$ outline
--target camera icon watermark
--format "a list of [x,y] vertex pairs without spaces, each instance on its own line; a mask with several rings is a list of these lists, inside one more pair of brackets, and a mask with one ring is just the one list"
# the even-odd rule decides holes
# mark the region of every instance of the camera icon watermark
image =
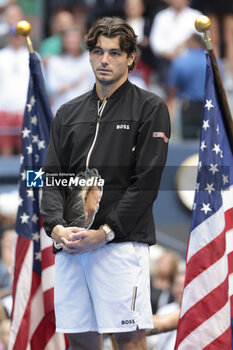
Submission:
[[27,187],[32,187],[36,188],[43,187],[44,185],[44,174],[45,172],[41,169],[37,171],[35,170],[28,170],[27,172],[26,183]]

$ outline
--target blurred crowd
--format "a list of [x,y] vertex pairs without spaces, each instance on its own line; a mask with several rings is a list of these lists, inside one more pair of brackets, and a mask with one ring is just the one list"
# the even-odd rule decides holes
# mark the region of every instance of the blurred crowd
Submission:
[[227,91],[233,92],[233,2],[226,0],[219,1],[205,0],[59,0],[54,1],[26,0],[0,0],[0,155],[7,156],[20,153],[20,137],[23,114],[25,105],[29,71],[28,64],[28,52],[24,38],[17,35],[16,30],[16,23],[23,19],[29,20],[32,26],[31,36],[35,49],[40,53],[44,65],[45,79],[53,113],[65,102],[83,93],[92,88],[94,79],[83,42],[83,37],[92,23],[98,18],[104,16],[119,16],[124,18],[134,29],[138,37],[138,56],[136,68],[130,75],[130,80],[134,83],[145,89],[151,90],[167,101],[171,116],[173,129],[173,139],[195,139],[199,138],[203,101],[205,73],[205,48],[200,34],[195,30],[194,23],[197,17],[202,14],[209,15],[212,24],[210,29],[214,50],[222,67],[224,82]]

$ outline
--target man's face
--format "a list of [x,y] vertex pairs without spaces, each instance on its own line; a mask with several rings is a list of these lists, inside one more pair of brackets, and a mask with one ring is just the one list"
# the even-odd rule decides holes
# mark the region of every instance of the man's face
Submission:
[[133,53],[128,57],[127,53],[120,49],[119,36],[112,38],[108,38],[104,36],[99,36],[96,46],[90,53],[90,61],[92,65],[92,68],[96,78],[96,81],[103,85],[109,85],[123,81],[122,82],[126,80],[128,75],[128,68],[133,62],[135,58],[135,53]]
[[189,6],[189,0],[169,0],[169,2],[168,2],[170,6],[174,7],[176,10],[180,10],[187,6]]

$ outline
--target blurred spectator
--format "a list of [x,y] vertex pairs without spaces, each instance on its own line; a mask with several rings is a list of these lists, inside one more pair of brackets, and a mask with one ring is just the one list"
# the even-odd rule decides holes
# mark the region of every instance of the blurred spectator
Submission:
[[90,12],[87,20],[88,24],[88,26],[91,26],[93,22],[99,18],[107,16],[114,16],[123,17],[124,15],[124,9],[123,11],[124,4],[124,0],[95,0],[95,3],[94,3]]
[[155,262],[155,272],[152,276],[151,285],[151,297],[152,311],[155,315],[158,309],[158,308],[171,302],[175,299],[174,298],[171,292],[171,287],[174,277],[175,273],[177,272],[178,266],[180,259],[179,255],[175,252],[171,251],[165,251]]
[[7,6],[15,4],[17,0],[0,0],[0,48],[3,48],[6,44],[6,36],[8,33],[8,31],[9,27],[5,16],[5,11],[7,7]]
[[0,298],[8,316],[9,317],[10,317],[12,308],[12,297],[11,293],[12,275],[12,265],[13,247],[15,235],[15,231],[12,229],[8,229],[3,232],[1,240],[1,249],[0,272]]
[[47,1],[43,1],[43,7],[44,21],[43,26],[45,37],[51,36],[51,31],[49,23],[54,14],[63,11],[67,11],[73,14],[75,20],[75,24],[79,26],[84,32],[86,32],[87,22],[87,18],[91,12],[96,0],[51,0]]
[[136,69],[130,74],[130,78],[131,77],[139,79],[144,82],[144,87],[142,84],[138,84],[143,88],[147,88],[150,82],[151,71],[152,71],[154,57],[149,44],[150,20],[144,16],[145,9],[145,5],[144,0],[125,0],[124,5],[125,18],[128,24],[132,26],[137,36],[137,41],[139,49],[139,57],[136,63]]
[[62,51],[62,36],[64,32],[75,24],[75,19],[73,15],[69,12],[67,11],[59,11],[52,16],[51,23],[51,28],[52,36],[49,37],[43,40],[40,47],[40,53],[43,59],[45,59],[53,55],[57,55],[61,53]]
[[210,33],[213,46],[215,53],[219,58],[223,55],[226,61],[226,75],[225,84],[226,88],[233,90],[233,1],[225,0],[217,1],[219,0],[195,0],[193,5],[201,11],[210,18],[211,22]]
[[127,23],[134,29],[135,33],[137,36],[137,44],[141,46],[148,45],[148,38],[145,33],[147,23],[145,18],[143,15],[145,11],[144,1],[142,0],[125,0],[124,5],[124,10]]
[[82,31],[77,27],[72,27],[65,32],[63,36],[63,53],[59,55],[51,57],[48,62],[46,70],[47,82],[53,113],[55,114],[58,108],[64,103],[88,91],[93,87],[94,79],[89,60],[89,53],[82,50]]
[[168,4],[167,5],[167,0],[144,0],[145,4],[146,12],[145,10],[145,15],[152,21],[157,13],[162,10],[166,8],[167,8]]
[[10,30],[11,32],[11,30],[15,32],[15,27],[18,21],[23,20],[24,18],[24,14],[20,6],[16,5],[12,4],[14,5],[10,5],[6,6],[4,13],[5,20],[7,24],[8,30],[7,29],[7,33],[8,35]]
[[13,191],[11,192],[5,192],[0,194],[0,229],[5,230],[7,227],[15,225],[17,210],[18,208],[19,196],[17,191]]
[[0,322],[0,350],[6,350],[8,349],[9,339],[11,323],[10,319],[5,319]]
[[3,261],[1,259],[0,262],[0,299],[2,299],[7,296],[11,294],[10,279],[7,269]]
[[12,273],[12,254],[14,239],[15,235],[15,231],[12,229],[8,229],[3,232],[1,240],[1,258],[6,268],[9,275],[10,277]]
[[181,51],[186,40],[196,31],[194,25],[196,18],[202,13],[189,7],[190,1],[188,0],[167,0],[169,7],[166,9],[159,12],[154,19],[150,35],[150,45],[156,57],[157,67],[160,83],[166,88],[167,74],[171,60],[175,58]]
[[205,47],[204,43],[200,35],[194,33],[187,41],[187,49],[172,61],[170,70],[168,75],[167,102],[172,120],[174,118],[175,110],[174,106],[177,98],[179,100],[181,105],[180,107],[182,135],[183,138],[199,138],[200,134],[203,104],[204,95],[205,75],[206,68]]
[[5,155],[9,155],[20,152],[20,146],[21,138],[20,134],[22,125],[23,114],[25,106],[29,76],[29,63],[28,65],[29,55],[28,50],[25,46],[25,38],[21,37],[16,34],[16,23],[24,18],[21,8],[15,4],[7,8],[5,12],[6,19],[9,26],[8,41],[8,45],[4,48],[0,50],[0,125],[1,129],[0,136],[0,154]]
[[[169,314],[174,312],[180,309],[182,298],[184,286],[185,278],[185,271],[179,271],[175,274],[171,290],[172,290],[172,294],[174,298],[174,302],[163,306],[159,308],[156,315],[160,316]],[[176,329],[168,332],[152,336],[147,338],[148,344],[148,349],[165,350],[174,350],[175,343],[176,339]]]
[[43,1],[39,0],[17,0],[17,4],[21,7],[24,13],[25,17],[24,19],[30,22],[31,26],[31,29],[30,36],[32,40],[34,48],[37,50],[41,41],[41,32],[42,28],[41,25],[42,13],[43,5]]

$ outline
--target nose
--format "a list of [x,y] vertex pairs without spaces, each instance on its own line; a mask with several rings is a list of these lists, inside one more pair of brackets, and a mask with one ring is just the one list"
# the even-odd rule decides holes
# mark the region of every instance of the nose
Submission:
[[108,52],[104,52],[102,58],[101,63],[103,66],[107,66],[109,63],[109,53]]

